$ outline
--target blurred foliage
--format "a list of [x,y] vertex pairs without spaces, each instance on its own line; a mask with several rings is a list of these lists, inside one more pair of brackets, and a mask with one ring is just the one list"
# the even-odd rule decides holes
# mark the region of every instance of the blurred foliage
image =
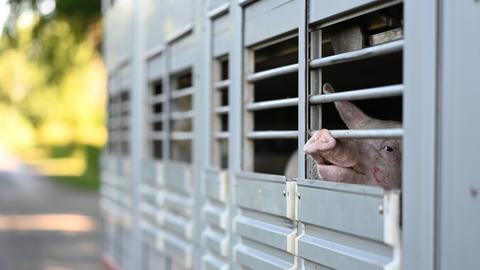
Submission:
[[[41,36],[43,29],[52,21],[62,20],[68,23],[74,37],[78,40],[84,39],[86,34],[88,34],[90,26],[96,24],[101,18],[101,0],[57,0],[55,4],[55,10],[53,14],[39,17],[37,22],[33,28],[34,37]],[[15,21],[19,18],[21,14],[25,9],[29,9],[38,14],[40,4],[43,0],[9,0],[10,8],[11,8],[10,25],[13,25]],[[5,31],[8,38],[15,41],[16,35],[16,31],[15,27],[7,27]]]
[[[38,10],[37,4],[41,0],[10,0],[11,13],[0,41],[0,130],[0,147],[28,156],[35,149],[46,149],[46,158],[72,158],[83,159],[87,165],[81,173],[71,173],[81,180],[90,181],[96,186],[98,182],[98,156],[107,136],[104,126],[106,83],[104,68],[99,51],[101,36],[101,15],[100,0],[57,0],[55,11],[48,15],[42,15]],[[30,12],[32,19],[30,25],[20,25],[19,21],[25,12]],[[67,156],[58,156],[58,149],[63,149]],[[66,177],[65,168],[62,168],[62,177]],[[54,169],[51,174],[55,175]]]

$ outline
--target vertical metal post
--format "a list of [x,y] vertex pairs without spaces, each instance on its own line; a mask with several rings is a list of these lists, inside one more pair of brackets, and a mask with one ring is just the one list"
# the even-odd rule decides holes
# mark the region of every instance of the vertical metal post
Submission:
[[[230,112],[228,125],[230,134],[228,147],[230,175],[229,176],[229,220],[232,221],[237,214],[237,210],[235,206],[235,179],[234,174],[241,171],[242,163],[242,104],[243,66],[243,11],[237,0],[231,0],[230,11],[233,23],[233,48],[231,51],[231,56],[229,62],[229,79],[230,77],[229,100]],[[230,239],[229,240],[229,269],[233,270],[237,269],[234,262],[234,246],[238,241],[238,237],[233,232],[233,222],[229,222]]]
[[[308,107],[309,79],[309,56],[308,58],[309,38],[308,7],[309,0],[298,1],[299,5],[300,19],[298,27],[298,132],[298,145],[297,149],[298,153],[298,179],[304,179],[307,177],[306,170],[306,156],[303,150],[303,146],[305,145],[308,134],[307,126],[308,116],[307,111]],[[305,233],[305,225],[298,220],[297,214],[294,215],[297,217],[297,237]],[[296,264],[298,269],[303,269],[303,261],[304,260],[295,255]],[[298,213],[298,204],[295,205],[295,213]]]
[[[250,83],[242,78],[242,83],[243,89],[241,89],[243,97],[241,107],[243,121],[243,125],[241,133],[243,145],[242,150],[242,170],[249,171],[254,171],[255,158],[254,141],[247,138],[246,134],[254,131],[254,112],[250,111],[244,110],[243,105],[252,103],[254,100],[254,91],[255,91],[253,83]],[[252,74],[254,71],[254,54],[251,50],[243,48],[243,44],[242,43],[243,61],[243,74]]]
[[203,174],[206,168],[207,160],[204,156],[208,149],[209,144],[205,143],[208,139],[209,130],[203,128],[208,120],[206,116],[210,106],[205,106],[205,101],[209,96],[207,91],[202,91],[209,80],[205,76],[205,71],[211,68],[205,69],[205,61],[204,57],[208,57],[209,54],[202,54],[201,52],[206,50],[206,45],[204,33],[205,13],[206,8],[205,1],[194,1],[193,22],[194,27],[193,32],[194,44],[198,44],[201,46],[196,46],[196,58],[193,62],[192,73],[192,80],[195,90],[192,96],[193,100],[192,109],[196,115],[192,120],[192,131],[194,135],[191,141],[192,153],[193,189],[193,198],[194,202],[193,208],[194,235],[193,238],[195,248],[193,256],[194,265],[200,266],[202,250],[200,249],[203,229],[205,225],[202,221],[202,217],[201,213],[204,202],[203,190],[204,182]]
[[405,0],[404,9],[405,33],[404,62],[404,81],[405,87],[403,109],[404,136],[403,145],[403,208],[403,269],[414,269],[431,270],[436,269],[434,262],[435,232],[435,213],[436,167],[435,161],[436,155],[436,105],[437,87],[437,0],[416,1],[412,0]]
[[163,54],[164,60],[164,70],[162,84],[163,91],[165,97],[163,103],[163,111],[164,119],[162,124],[163,128],[164,136],[162,142],[162,158],[165,164],[171,157],[170,145],[171,143],[171,121],[170,123],[171,114],[170,110],[171,104],[171,91],[172,91],[171,87],[170,68],[171,50],[169,46],[166,46]]
[[480,128],[478,124],[480,93],[478,87],[480,83],[479,71],[480,67],[480,39],[478,28],[480,24],[480,2],[474,0],[452,1],[441,0],[439,6],[439,63],[438,86],[439,90],[437,131],[439,135],[437,146],[439,150],[437,161],[438,174],[436,178],[438,182],[438,191],[436,201],[436,222],[437,226],[436,251],[436,269],[474,269],[479,268],[478,258],[480,247],[480,178],[478,172],[478,153],[480,149]]
[[[309,127],[307,127],[306,131],[315,130],[319,130],[322,126],[322,105],[317,105],[311,106],[308,99],[309,96],[321,94],[322,78],[322,69],[313,70],[313,74],[309,72],[308,77],[307,85],[309,85],[309,89],[307,89],[308,96],[306,102],[306,109],[309,114],[308,120],[305,120],[309,122]],[[310,52],[310,58],[316,58],[321,57],[322,53],[322,47],[321,49],[322,39],[322,30],[320,29],[312,33]],[[311,179],[315,174],[312,170],[314,167],[312,159],[307,159],[307,167],[308,171],[306,176]]]
[[304,0],[299,2],[299,6],[300,18],[298,30],[298,103],[298,129],[299,133],[298,140],[298,178],[305,178],[305,167],[306,163],[305,155],[302,149],[305,144],[307,135],[307,110],[306,112],[307,104],[307,90],[309,77],[308,70],[309,70],[308,65],[309,64],[307,51],[309,42],[308,29],[308,18],[307,9],[308,1]]
[[140,205],[140,189],[141,181],[143,176],[142,171],[142,160],[144,148],[142,146],[145,136],[143,126],[144,112],[143,108],[144,100],[144,76],[143,71],[144,67],[143,62],[143,39],[142,12],[143,0],[133,1],[133,39],[132,66],[131,70],[132,74],[132,84],[130,102],[130,147],[131,167],[132,165],[131,178],[132,188],[131,192],[132,198],[132,226],[131,243],[129,247],[130,259],[128,265],[128,269],[140,269],[141,265],[141,250]]
[[[205,31],[202,36],[203,38],[202,42],[207,53],[201,55],[204,55],[203,64],[203,81],[204,79],[203,87],[206,91],[204,98],[203,105],[206,109],[205,116],[205,125],[207,128],[203,129],[205,134],[202,144],[204,147],[204,157],[207,157],[205,167],[210,167],[213,163],[214,158],[212,155],[212,147],[217,144],[213,139],[212,134],[213,134],[212,130],[216,132],[216,118],[213,117],[212,112],[212,108],[217,105],[212,100],[216,94],[212,88],[213,83],[212,79],[216,76],[212,72],[212,67],[215,73],[216,71],[216,64],[214,64],[212,60],[213,50],[213,46],[212,41],[213,37],[212,33],[213,23],[212,19],[207,16],[208,12],[208,5],[205,4],[202,10],[205,11],[199,15],[203,18],[205,26]],[[214,150],[213,153],[217,154]]]

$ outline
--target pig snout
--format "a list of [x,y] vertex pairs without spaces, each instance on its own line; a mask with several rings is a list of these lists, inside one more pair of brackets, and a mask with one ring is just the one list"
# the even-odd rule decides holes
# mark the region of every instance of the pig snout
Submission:
[[304,152],[312,157],[318,165],[327,164],[332,164],[337,165],[341,167],[351,167],[355,165],[357,156],[356,149],[346,142],[334,139],[330,132],[328,129],[323,129],[316,132],[307,142],[304,147]]
[[332,149],[336,146],[336,141],[330,134],[328,130],[323,129],[316,132],[307,142],[304,147],[304,152],[309,155],[314,159],[317,164],[322,164],[326,162],[323,157],[322,152],[328,151]]

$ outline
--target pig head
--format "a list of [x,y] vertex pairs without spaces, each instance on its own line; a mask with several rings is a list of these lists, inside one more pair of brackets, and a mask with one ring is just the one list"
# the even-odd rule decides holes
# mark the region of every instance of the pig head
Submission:
[[[401,164],[402,150],[401,141],[397,139],[335,139],[327,129],[322,129],[314,133],[304,146],[304,152],[312,157],[316,164],[317,171],[320,178],[326,180],[331,181],[373,185],[381,186],[387,189],[399,188],[401,183]],[[401,127],[401,123],[393,121],[387,121],[370,118],[351,102],[345,101],[335,102],[336,109],[339,113],[341,118],[345,123],[349,129],[379,129],[396,128]],[[334,92],[333,87],[329,84],[324,84],[323,89],[324,93],[330,93]]]

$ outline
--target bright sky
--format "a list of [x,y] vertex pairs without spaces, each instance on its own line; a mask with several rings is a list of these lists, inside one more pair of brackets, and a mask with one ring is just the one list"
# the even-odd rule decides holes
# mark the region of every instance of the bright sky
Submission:
[[0,37],[3,31],[3,28],[5,21],[7,18],[9,14],[10,10],[9,6],[7,3],[8,0],[0,0]]

